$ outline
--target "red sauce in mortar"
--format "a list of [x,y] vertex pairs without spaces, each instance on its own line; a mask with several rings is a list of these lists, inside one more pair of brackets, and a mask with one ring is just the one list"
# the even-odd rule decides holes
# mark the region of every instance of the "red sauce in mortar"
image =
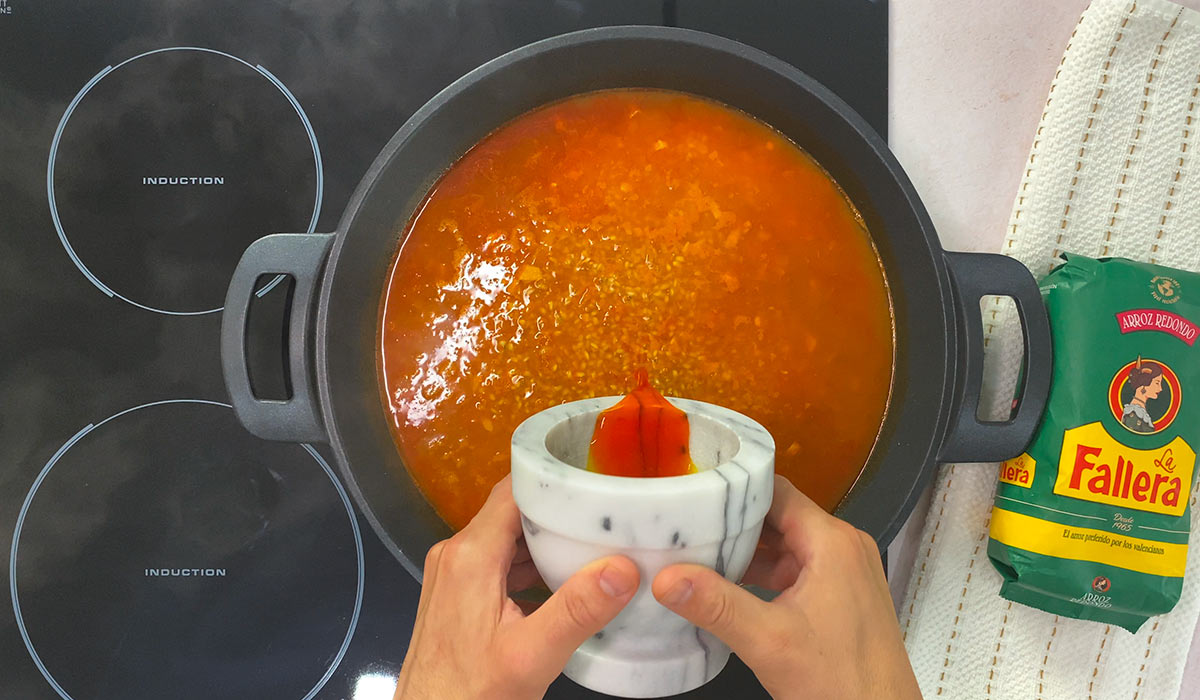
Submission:
[[671,404],[651,386],[646,369],[639,369],[635,374],[635,389],[615,405],[601,412],[597,418],[588,456],[588,470],[614,476],[639,477],[661,477],[685,475],[696,471],[688,450],[690,430],[686,413]]

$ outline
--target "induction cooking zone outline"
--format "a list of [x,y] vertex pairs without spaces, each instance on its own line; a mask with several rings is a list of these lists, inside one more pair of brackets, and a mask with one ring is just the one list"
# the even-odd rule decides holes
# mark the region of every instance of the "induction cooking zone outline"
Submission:
[[[189,459],[209,459],[205,450],[228,451],[231,445],[208,434],[213,428],[239,430],[229,404],[200,399],[175,399],[137,405],[81,429],[55,452],[36,477],[18,513],[9,560],[10,596],[19,633],[39,672],[63,700],[75,700],[62,685],[80,685],[62,676],[100,670],[109,689],[127,683],[179,687],[178,664],[147,660],[146,655],[161,652],[172,663],[194,651],[202,658],[238,654],[233,648],[243,637],[242,627],[283,620],[260,657],[258,673],[233,674],[241,681],[276,686],[279,680],[271,676],[270,656],[286,652],[288,643],[306,644],[314,635],[285,625],[296,618],[292,606],[309,607],[312,591],[291,593],[299,577],[339,577],[336,571],[308,574],[311,564],[299,560],[293,549],[314,549],[340,537],[330,526],[346,517],[353,535],[356,576],[352,611],[325,617],[348,621],[343,637],[331,623],[336,653],[321,647],[325,635],[315,634],[318,644],[304,648],[324,672],[301,700],[311,700],[326,685],[345,655],[356,630],[363,602],[365,573],[362,535],[347,493],[324,458],[309,444],[300,445],[317,464],[281,456],[294,453],[296,445],[267,443],[281,451],[266,456],[257,438],[239,433],[234,439],[247,441],[237,450],[252,449],[251,461],[232,459],[221,467],[241,480],[264,471],[280,483],[279,490],[230,503],[230,491],[210,488],[214,471],[198,471]],[[48,611],[73,619],[67,641],[50,632],[40,643],[51,647],[40,655],[27,627]],[[102,454],[120,456],[122,444],[147,457],[150,472],[136,470],[118,460],[102,470],[86,455],[101,446]],[[157,538],[170,541],[176,557],[185,549],[192,553],[162,569],[144,558],[139,545]],[[38,581],[22,602],[18,589],[18,554],[24,527],[44,529],[30,540],[25,582]],[[90,628],[87,611],[99,603],[80,598],[90,594],[105,600],[98,607],[133,607]],[[91,443],[82,454],[63,459],[86,436],[101,434],[108,444]],[[207,426],[207,430],[194,430],[196,443],[167,438],[188,425]],[[300,503],[314,496],[326,501],[322,518],[313,523],[311,508]],[[349,585],[326,598],[335,607],[349,601]],[[195,561],[196,552],[223,552],[222,561]],[[51,512],[29,515],[40,488],[49,492],[37,501]],[[52,558],[66,556],[68,573],[59,575]],[[244,493],[246,480],[221,484],[222,488]],[[95,644],[97,626],[116,644]],[[118,662],[103,655],[123,652],[130,662]],[[57,464],[70,471],[46,481]],[[187,476],[208,487],[197,495]],[[288,678],[299,686],[291,692],[304,692],[304,678]],[[129,485],[136,480],[141,490],[129,498]],[[194,670],[202,675],[223,675],[210,668]],[[238,696],[255,690],[221,688]],[[323,499],[330,483],[338,497]],[[263,500],[270,505],[263,511],[252,507]],[[113,489],[106,489],[104,479],[116,479]],[[205,496],[219,503],[195,504]],[[196,621],[209,629],[193,633]],[[69,517],[53,512],[54,507],[67,510]],[[336,556],[350,558],[344,545]],[[151,560],[171,553],[147,553]],[[332,551],[324,551],[325,570]],[[99,430],[111,424],[124,430]],[[58,667],[57,679],[46,662]],[[219,595],[211,593],[211,586],[221,586]]]
[[[50,213],[59,238],[71,260],[83,275],[105,295],[117,298],[140,309],[166,315],[187,316],[205,315],[222,311],[222,306],[197,310],[183,310],[166,308],[162,305],[137,300],[112,288],[87,266],[70,242],[61,218],[55,190],[55,169],[64,130],[80,102],[106,76],[140,59],[150,56],[172,52],[186,52],[221,57],[254,71],[277,89],[292,107],[299,118],[308,137],[315,167],[315,193],[313,209],[306,229],[309,234],[315,231],[322,202],[324,175],[320,151],[312,124],[299,102],[287,87],[265,68],[225,52],[203,47],[179,46],[156,49],[139,54],[117,64],[107,66],[89,80],[70,102],[58,125],[53,138],[48,159],[46,183]],[[195,173],[162,172],[137,174],[138,186],[171,188],[184,187],[223,187],[226,177],[219,173]],[[256,293],[261,297],[281,281],[283,277],[277,276]],[[257,233],[255,237],[275,232],[265,230]]]

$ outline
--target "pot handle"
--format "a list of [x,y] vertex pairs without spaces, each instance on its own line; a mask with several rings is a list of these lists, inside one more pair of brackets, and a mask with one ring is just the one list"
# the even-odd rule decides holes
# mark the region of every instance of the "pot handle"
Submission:
[[[254,435],[271,440],[297,442],[325,442],[327,437],[317,403],[311,343],[319,280],[334,237],[330,234],[272,234],[254,241],[243,254],[232,277],[226,297],[221,330],[221,353],[224,376],[234,410],[241,423]],[[258,278],[266,274],[288,274],[294,278],[294,290],[288,309],[288,341],[287,354],[293,395],[286,400],[259,399],[254,393],[250,382],[247,359],[246,332],[249,309]]]
[[[958,325],[959,363],[949,426],[938,456],[941,462],[995,462],[1015,457],[1028,445],[1041,418],[1050,390],[1052,367],[1052,344],[1048,316],[1035,279],[1026,267],[1016,259],[998,254],[946,252],[945,256],[952,288]],[[1024,384],[1015,413],[1007,421],[980,421],[977,416],[983,376],[983,333],[979,302],[986,294],[1010,297],[1015,301],[1024,336]]]

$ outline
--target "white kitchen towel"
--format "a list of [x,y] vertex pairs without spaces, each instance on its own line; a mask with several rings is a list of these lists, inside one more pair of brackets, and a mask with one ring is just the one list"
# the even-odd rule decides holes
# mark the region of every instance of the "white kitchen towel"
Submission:
[[[1200,269],[1200,121],[1200,15],[1163,0],[1094,0],[1072,33],[1048,95],[1015,200],[1002,252],[1023,262],[1041,279],[1060,251],[1146,260],[1194,271]],[[1071,700],[1176,700],[1200,605],[1200,538],[1193,537],[1181,599],[1173,612],[1148,621],[1136,635],[1111,625],[1059,617],[1001,599],[998,594],[1001,580],[986,557],[989,520],[997,474],[997,465],[947,465],[940,470],[899,620],[924,697]],[[1017,378],[1021,342],[1010,303],[992,298],[983,303],[987,349],[984,407],[995,417],[1006,414]],[[1192,496],[1192,532],[1199,533],[1200,513]]]

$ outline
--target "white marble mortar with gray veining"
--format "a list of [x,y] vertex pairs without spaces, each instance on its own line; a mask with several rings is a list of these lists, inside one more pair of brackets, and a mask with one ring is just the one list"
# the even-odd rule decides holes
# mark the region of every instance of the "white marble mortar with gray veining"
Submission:
[[582,686],[612,695],[635,698],[660,697],[688,691],[706,683],[722,671],[730,652],[723,643],[660,605],[651,594],[651,583],[660,569],[674,563],[706,564],[731,580],[739,581],[753,556],[773,494],[774,440],[760,424],[734,411],[698,401],[672,398],[668,400],[688,414],[690,429],[690,454],[699,471],[685,476],[650,478],[617,477],[586,471],[588,449],[598,413],[620,401],[620,396],[575,401],[542,411],[523,422],[512,436],[512,484],[515,501],[521,512],[525,539],[540,574],[551,589],[556,590],[578,569],[603,556],[622,553],[637,563],[642,581],[632,600],[617,618],[575,652],[564,673]]

